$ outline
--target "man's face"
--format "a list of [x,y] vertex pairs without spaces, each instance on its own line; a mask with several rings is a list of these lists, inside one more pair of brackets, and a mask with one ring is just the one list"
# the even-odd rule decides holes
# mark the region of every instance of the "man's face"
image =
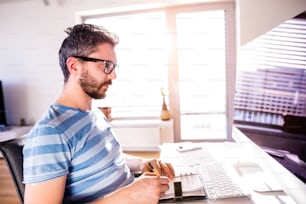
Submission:
[[[101,59],[102,61],[97,61],[96,62],[90,61],[85,61],[83,70],[79,78],[80,85],[85,93],[94,99],[103,99],[106,95],[107,88],[112,84],[112,80],[116,78],[116,67],[110,74],[104,73],[110,70],[105,70],[105,66],[111,66],[116,63],[116,56],[114,47],[110,44],[104,43],[97,47],[97,50],[86,57],[97,59]],[[109,64],[103,62],[105,59]]]

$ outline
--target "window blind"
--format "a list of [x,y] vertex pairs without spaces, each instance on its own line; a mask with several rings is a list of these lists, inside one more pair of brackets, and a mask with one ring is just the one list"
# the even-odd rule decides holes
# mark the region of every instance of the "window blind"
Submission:
[[257,123],[261,124],[281,126],[283,123],[283,115],[286,114],[296,116],[306,116],[306,19],[304,14],[287,21],[261,36],[243,47],[240,51],[240,55],[239,66],[237,70],[236,87],[234,107],[235,111],[234,116],[234,121],[237,122]]

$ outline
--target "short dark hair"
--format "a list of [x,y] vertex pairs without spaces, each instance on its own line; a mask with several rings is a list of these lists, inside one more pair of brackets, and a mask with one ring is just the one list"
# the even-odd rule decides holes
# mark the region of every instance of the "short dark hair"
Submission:
[[67,67],[66,62],[68,58],[74,55],[84,56],[88,56],[90,54],[95,51],[97,46],[103,43],[108,43],[114,46],[118,44],[119,39],[115,33],[110,32],[103,27],[90,24],[78,24],[74,26],[68,28],[64,31],[69,35],[63,41],[59,51],[59,63],[63,73],[64,77],[64,82],[67,82],[70,74]]

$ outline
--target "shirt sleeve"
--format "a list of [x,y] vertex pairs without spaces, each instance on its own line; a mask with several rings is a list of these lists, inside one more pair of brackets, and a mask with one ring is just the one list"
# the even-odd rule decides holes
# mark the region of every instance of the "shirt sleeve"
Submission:
[[24,160],[23,164],[24,170],[24,183],[35,183],[49,180],[55,178],[63,176],[68,174],[71,158],[70,150],[68,142],[65,138],[64,133],[57,129],[53,127],[42,125],[38,125],[31,130],[26,139],[25,145],[23,150]]

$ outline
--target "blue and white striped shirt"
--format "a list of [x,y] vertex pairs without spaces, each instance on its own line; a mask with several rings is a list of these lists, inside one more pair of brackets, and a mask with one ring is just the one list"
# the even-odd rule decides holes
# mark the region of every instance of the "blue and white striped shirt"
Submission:
[[35,125],[28,135],[26,141],[23,152],[24,156],[24,184],[41,182],[67,175],[66,187],[65,188],[64,202],[77,203],[84,203],[89,202],[106,195],[123,186],[130,184],[134,178],[126,164],[121,148],[113,132],[111,127],[106,120],[102,112],[98,110],[88,112],[55,104],[50,106],[49,110],[45,116]]

